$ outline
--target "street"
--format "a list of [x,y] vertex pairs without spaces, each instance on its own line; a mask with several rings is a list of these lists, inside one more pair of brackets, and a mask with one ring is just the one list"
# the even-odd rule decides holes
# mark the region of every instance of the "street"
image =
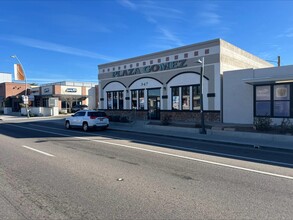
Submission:
[[0,219],[292,219],[293,213],[293,151],[264,150],[242,147],[160,136],[118,131],[114,130],[84,132],[78,129],[68,130],[64,129],[64,120],[59,120],[0,122]]

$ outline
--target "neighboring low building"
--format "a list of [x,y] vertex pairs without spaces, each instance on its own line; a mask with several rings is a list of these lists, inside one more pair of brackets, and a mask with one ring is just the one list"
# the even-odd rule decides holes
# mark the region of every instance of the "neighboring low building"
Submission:
[[22,95],[24,95],[26,87],[29,87],[29,85],[26,86],[24,83],[4,82],[0,84],[0,109],[2,113],[8,114],[16,112],[20,112],[21,106],[20,104],[23,103],[22,99]]
[[0,73],[0,83],[7,82],[12,82],[12,74],[8,73]]
[[50,107],[54,106],[58,108],[60,112],[70,112],[71,108],[75,105],[87,105],[91,109],[96,109],[98,105],[96,95],[96,90],[97,84],[92,83],[80,82],[75,82],[61,81],[63,82],[58,82],[47,84],[32,88],[30,94],[31,106],[36,107]]
[[[37,115],[42,115],[46,116],[51,115],[56,115],[62,112],[71,112],[71,108],[75,105],[82,104],[87,105],[89,109],[96,109],[98,105],[98,95],[96,91],[98,90],[98,85],[93,83],[77,82],[72,82],[62,81],[64,82],[59,82],[47,84],[39,86],[32,86],[27,83],[27,93],[29,100],[29,108],[32,114]],[[27,114],[20,111],[24,103],[22,95],[25,95],[25,91],[26,85],[23,83],[6,82],[4,83],[0,83],[0,111],[5,114],[9,114],[18,113]]]
[[254,124],[254,117],[267,117],[272,118],[273,123],[280,124],[283,119],[289,119],[293,121],[293,65],[285,66],[268,68],[254,69],[248,69],[224,72],[223,81],[223,98],[224,96],[223,104],[224,108],[223,111],[224,115],[223,120],[226,123]]
[[209,41],[185,46],[173,49],[114,62],[98,65],[98,71],[100,103],[99,108],[107,111],[109,115],[127,115],[133,117],[156,119],[164,118],[166,116],[171,115],[173,120],[190,121],[198,121],[200,109],[200,78],[202,65],[196,61],[204,57],[203,102],[203,107],[206,113],[207,120],[212,121],[222,121],[221,113],[223,108],[222,98],[222,75],[224,71],[240,69],[272,67],[273,65],[229,43],[221,39],[216,39]]

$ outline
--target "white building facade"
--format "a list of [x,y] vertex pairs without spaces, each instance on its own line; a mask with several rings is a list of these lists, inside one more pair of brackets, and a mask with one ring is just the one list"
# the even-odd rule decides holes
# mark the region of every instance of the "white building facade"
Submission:
[[0,73],[0,83],[8,82],[12,82],[12,74],[8,73]]
[[29,97],[32,103],[32,107],[57,107],[59,112],[70,112],[71,108],[76,105],[87,105],[89,109],[96,109],[98,105],[97,98],[97,84],[93,83],[79,82],[73,82],[64,81],[60,82],[57,82],[43,85],[36,87],[31,88]]
[[227,42],[221,39],[216,39],[210,41],[194,44],[173,49],[105,64],[99,65],[98,70],[100,103],[99,108],[112,112],[116,112],[120,114],[122,111],[143,112],[148,118],[161,119],[162,113],[166,114],[166,112],[179,120],[195,120],[200,109],[200,81],[202,64],[196,62],[204,57],[203,98],[203,109],[207,112],[217,114],[216,118],[210,120],[220,121],[223,107],[222,102],[222,75],[224,71],[249,68],[256,68],[271,67],[271,64]]
[[267,117],[272,119],[274,124],[280,124],[283,119],[288,119],[293,121],[293,65],[285,66],[268,68],[254,69],[248,69],[224,72],[223,83],[223,104],[224,108],[223,111],[223,122],[227,123],[254,124],[254,118],[261,117]]

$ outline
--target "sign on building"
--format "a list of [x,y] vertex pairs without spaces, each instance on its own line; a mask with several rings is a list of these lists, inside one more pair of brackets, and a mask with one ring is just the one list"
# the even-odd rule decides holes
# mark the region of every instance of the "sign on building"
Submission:
[[23,103],[26,104],[24,105],[29,104],[29,100],[28,96],[22,95]]
[[58,98],[49,98],[49,107],[58,107]]

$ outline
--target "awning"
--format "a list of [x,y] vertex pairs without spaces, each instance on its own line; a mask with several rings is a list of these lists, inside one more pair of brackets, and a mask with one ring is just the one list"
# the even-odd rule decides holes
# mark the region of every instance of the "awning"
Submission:
[[54,95],[54,97],[58,97],[60,100],[65,101],[69,99],[76,100],[81,100],[79,99],[84,100],[88,98],[88,96],[86,95]]
[[69,99],[76,100],[82,99],[83,100],[88,98],[88,95],[44,95],[46,96],[41,95],[37,95],[34,97],[48,98],[52,98],[56,97],[60,99],[59,100],[65,101]]
[[287,83],[292,83],[293,81],[293,76],[290,76],[286,77],[269,77],[255,78],[251,78],[243,79],[243,83],[244,82],[251,85],[255,85],[270,84]]

